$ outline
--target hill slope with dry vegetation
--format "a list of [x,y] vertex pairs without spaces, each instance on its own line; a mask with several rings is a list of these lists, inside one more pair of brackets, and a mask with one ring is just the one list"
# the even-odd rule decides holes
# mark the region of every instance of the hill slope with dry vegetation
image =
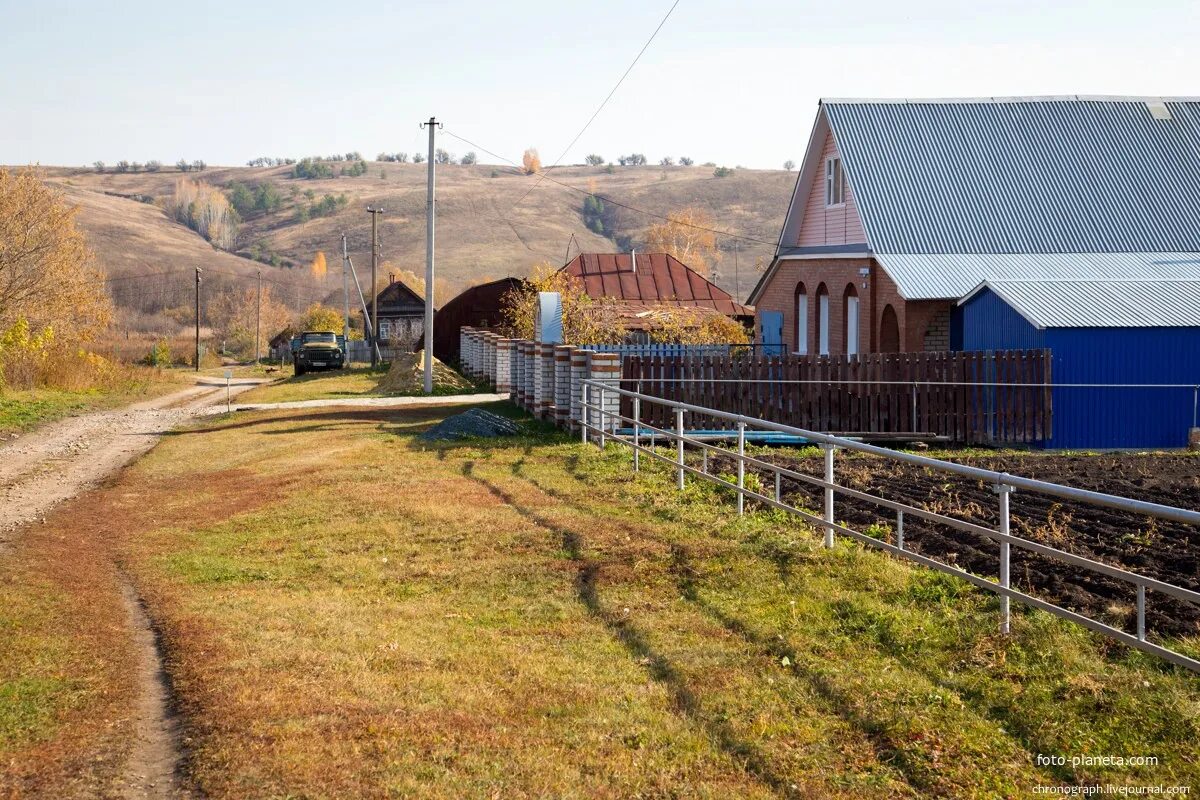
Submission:
[[[294,178],[292,166],[211,168],[185,175],[173,168],[136,173],[60,168],[47,169],[46,180],[62,188],[80,208],[78,219],[110,280],[118,307],[147,315],[186,308],[192,294],[191,268],[204,267],[213,285],[249,285],[260,267],[278,297],[296,309],[324,296],[340,299],[340,240],[345,232],[352,259],[365,279],[369,263],[370,219],[364,210],[368,204],[384,207],[380,230],[384,282],[389,271],[424,273],[426,164],[366,162],[363,175],[336,175],[348,162],[332,163],[334,177]],[[743,297],[756,279],[755,265],[769,261],[796,174],[783,171],[737,170],[727,177],[715,177],[713,167],[565,167],[552,171],[553,181],[526,175],[516,168],[456,164],[438,166],[438,245],[439,303],[471,284],[508,275],[527,275],[538,262],[562,263],[567,251],[613,252],[641,245],[647,228],[661,219],[607,202],[600,214],[583,208],[589,192],[662,216],[688,207],[706,211],[716,228],[758,241],[717,237],[723,257],[715,272],[718,283]],[[174,196],[179,179],[202,181],[230,195],[239,183],[251,193],[268,184],[275,201],[243,214],[231,252],[219,250],[159,208]],[[308,267],[319,252],[324,252],[330,265],[328,277],[316,280]]]

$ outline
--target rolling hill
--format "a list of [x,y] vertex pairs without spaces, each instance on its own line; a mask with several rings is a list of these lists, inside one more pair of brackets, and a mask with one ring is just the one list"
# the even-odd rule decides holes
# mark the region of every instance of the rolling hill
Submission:
[[[368,162],[365,175],[308,180],[290,177],[291,167],[212,167],[186,176],[224,188],[238,181],[251,187],[270,181],[284,198],[274,212],[247,215],[240,228],[233,254],[217,250],[191,230],[167,217],[153,202],[171,195],[180,173],[172,168],[153,173],[98,173],[88,169],[48,168],[45,176],[79,206],[79,221],[109,278],[117,304],[133,316],[186,305],[191,299],[193,266],[203,267],[213,286],[250,285],[258,269],[283,300],[296,308],[323,296],[340,301],[340,242],[343,232],[360,277],[368,278],[370,228],[367,204],[385,208],[380,227],[383,283],[389,270],[424,273],[426,165]],[[563,264],[567,251],[612,252],[638,246],[653,216],[608,203],[603,220],[606,237],[593,232],[584,223],[583,204],[587,191],[657,215],[692,206],[708,210],[717,228],[755,241],[718,237],[724,257],[717,270],[718,283],[743,298],[757,278],[755,264],[769,261],[796,174],[784,171],[738,170],[730,177],[716,178],[711,167],[566,167],[552,170],[553,181],[525,175],[510,167],[447,165],[438,168],[437,260],[440,302],[472,283],[503,276],[528,274],[537,263]],[[297,211],[329,194],[347,199],[333,214],[302,220]],[[318,251],[326,253],[330,272],[325,282],[315,280],[307,268]]]

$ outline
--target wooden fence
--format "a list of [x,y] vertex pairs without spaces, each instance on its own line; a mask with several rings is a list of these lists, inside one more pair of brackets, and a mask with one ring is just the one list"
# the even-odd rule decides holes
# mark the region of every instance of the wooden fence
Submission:
[[[853,356],[768,356],[745,354],[693,357],[629,356],[623,359],[623,386],[661,397],[817,431],[886,438],[889,434],[937,437],[952,443],[1020,444],[1044,441],[1052,435],[1051,361],[1048,349],[985,352],[935,352],[868,354]],[[670,409],[648,403],[642,421],[657,427],[673,428]],[[714,420],[689,419],[688,428],[728,427]],[[631,402],[625,399],[621,414],[632,416]]]

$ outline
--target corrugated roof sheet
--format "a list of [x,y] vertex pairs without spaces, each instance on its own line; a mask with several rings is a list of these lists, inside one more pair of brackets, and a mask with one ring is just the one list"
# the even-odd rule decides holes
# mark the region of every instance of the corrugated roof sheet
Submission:
[[1186,253],[1166,253],[964,254],[875,254],[876,258],[908,299],[960,298],[984,280],[1111,280],[1115,279],[1150,280],[1200,280],[1200,252]]
[[[822,101],[859,208],[872,250],[877,253],[1055,253],[1200,252],[1200,103],[1194,99],[1014,98],[949,101],[889,101],[829,100]],[[1157,119],[1147,104],[1163,103],[1171,118]]]
[[624,307],[671,305],[713,309],[729,316],[753,316],[753,308],[737,303],[732,296],[672,256],[662,253],[636,253],[636,273],[632,267],[631,254],[596,254],[582,253],[560,270],[582,279],[586,293],[593,297],[612,297],[621,300]]
[[959,303],[965,303],[980,290],[990,289],[1037,328],[1088,327],[1200,327],[1200,280],[1158,281],[1114,280],[1070,281],[1022,280],[987,280]]

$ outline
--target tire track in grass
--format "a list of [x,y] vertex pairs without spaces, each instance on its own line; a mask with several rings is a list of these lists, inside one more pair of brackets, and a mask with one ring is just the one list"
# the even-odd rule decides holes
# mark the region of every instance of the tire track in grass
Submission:
[[149,617],[145,604],[127,578],[121,575],[122,602],[127,614],[137,672],[134,714],[134,739],[132,751],[126,764],[123,796],[128,800],[189,800],[199,796],[188,787],[182,772],[184,760],[181,725],[169,676],[164,667],[159,636]]

